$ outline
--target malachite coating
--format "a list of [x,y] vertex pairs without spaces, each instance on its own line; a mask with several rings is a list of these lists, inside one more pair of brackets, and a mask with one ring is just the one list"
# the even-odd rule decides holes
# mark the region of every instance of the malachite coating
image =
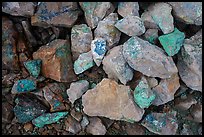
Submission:
[[24,65],[25,67],[32,76],[36,78],[39,76],[41,68],[42,61],[39,59],[35,60],[32,60],[24,62]]
[[161,44],[166,52],[169,56],[173,56],[178,53],[180,49],[183,44],[185,38],[185,34],[182,32],[180,32],[176,27],[173,32],[168,34],[163,35],[158,38]]
[[22,80],[18,80],[17,85],[17,92],[26,92],[31,91],[36,89],[36,84],[33,80],[25,79],[20,79]]
[[43,114],[40,116],[32,120],[32,123],[36,126],[40,128],[45,126],[43,125],[46,125],[58,122],[60,119],[65,117],[68,113],[69,112],[56,112],[54,113],[47,113]]
[[94,44],[95,46],[95,50],[94,50],[99,56],[105,54],[106,50],[106,41],[105,40],[101,41],[103,40],[97,40],[97,42],[96,40]]

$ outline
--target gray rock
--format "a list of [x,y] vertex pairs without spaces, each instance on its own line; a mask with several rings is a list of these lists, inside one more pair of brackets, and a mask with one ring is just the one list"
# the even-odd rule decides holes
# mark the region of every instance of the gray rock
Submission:
[[144,32],[145,34],[145,27],[143,22],[140,17],[129,15],[127,16],[126,16],[122,19],[116,22],[118,23],[114,24],[116,25],[114,26],[122,32],[128,35],[129,36],[139,36],[143,34]]
[[146,79],[150,88],[153,88],[157,86],[158,84],[158,82],[156,78],[152,77],[146,77]]
[[104,58],[102,64],[103,62],[103,69],[106,73],[108,76],[108,78],[115,79],[116,81],[120,80],[121,83],[125,84],[133,78],[133,71],[129,66],[125,60],[122,53],[122,44],[111,49],[108,53]]
[[190,111],[191,115],[193,118],[192,120],[199,123],[202,123],[202,104],[196,104],[194,105],[193,105]]
[[146,31],[144,35],[144,38],[152,44],[155,44],[157,39],[158,39],[158,29],[150,29],[146,30]]
[[97,117],[91,117],[89,118],[90,122],[89,124],[86,128],[86,132],[87,132],[93,135],[105,135],[106,131],[106,129],[101,120]]
[[180,135],[193,135],[193,133],[190,126],[186,124],[183,124],[183,128],[180,133]]
[[129,15],[138,16],[139,18],[139,6],[138,2],[119,2],[118,5],[118,11],[117,9],[118,14],[119,14],[123,17],[125,17]]
[[166,55],[164,50],[161,49],[155,45],[150,44],[148,41],[145,41],[140,38],[136,36],[134,37],[132,37],[127,41],[123,44],[123,55],[125,59],[132,68],[142,73],[147,76],[165,78],[170,78],[172,74],[177,73],[178,71],[175,64],[174,63],[172,58]]
[[154,21],[149,11],[147,9],[146,11],[142,13],[141,18],[141,19],[143,22],[146,29],[151,29],[149,28],[154,29],[159,29],[159,28],[155,22]]
[[88,118],[85,114],[82,119],[80,124],[81,124],[82,129],[86,129],[84,128],[90,123]]
[[181,51],[178,55],[178,60],[177,65],[179,72],[179,74],[183,82],[190,88],[194,90],[198,90],[198,91],[202,92],[202,30],[200,30],[193,36],[189,39],[185,39],[184,41],[184,45],[181,47]]

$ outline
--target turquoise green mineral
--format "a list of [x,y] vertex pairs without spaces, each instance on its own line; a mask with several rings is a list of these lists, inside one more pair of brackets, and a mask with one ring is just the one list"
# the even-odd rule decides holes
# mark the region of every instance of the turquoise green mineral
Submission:
[[57,112],[53,113],[47,113],[43,114],[40,116],[32,120],[32,122],[35,126],[40,127],[44,127],[44,125],[46,125],[58,122],[61,118],[65,117],[68,113],[69,112]]
[[185,38],[185,34],[182,32],[180,32],[176,27],[173,32],[168,34],[163,35],[158,38],[161,44],[166,52],[169,56],[173,56],[178,53],[180,49],[183,44]]
[[146,79],[143,76],[141,80],[139,83],[136,87],[134,91],[134,100],[140,108],[148,108],[151,104],[153,100],[154,100],[156,96],[150,88],[148,84]]
[[38,77],[40,73],[41,65],[42,61],[39,59],[35,60],[31,60],[24,62],[24,65],[26,69],[27,69],[30,74],[31,75],[36,78]]

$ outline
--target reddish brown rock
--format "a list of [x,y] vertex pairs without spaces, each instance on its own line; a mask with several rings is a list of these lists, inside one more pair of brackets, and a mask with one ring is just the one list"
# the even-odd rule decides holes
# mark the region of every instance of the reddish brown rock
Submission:
[[24,129],[26,132],[31,131],[32,132],[34,128],[32,124],[33,123],[27,123],[25,124],[24,125]]
[[53,41],[48,45],[43,46],[37,51],[33,53],[33,58],[36,59],[41,59],[42,61],[42,70],[41,68],[42,75],[48,78],[50,78],[60,82],[69,82],[75,80],[76,77],[73,70],[72,60],[71,58],[70,45],[67,40],[57,39]]
[[65,122],[66,129],[65,130],[70,132],[74,134],[77,134],[80,130],[81,132],[81,127],[80,123],[70,116],[69,115]]
[[90,122],[89,124],[86,128],[86,132],[87,132],[93,135],[105,135],[106,131],[106,129],[101,120],[97,117],[91,117],[89,118]]

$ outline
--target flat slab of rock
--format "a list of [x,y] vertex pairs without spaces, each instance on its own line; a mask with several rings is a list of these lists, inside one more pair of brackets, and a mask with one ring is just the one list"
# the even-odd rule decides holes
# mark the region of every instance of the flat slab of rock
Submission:
[[170,78],[172,74],[177,73],[178,71],[176,66],[172,58],[166,55],[164,51],[155,45],[153,45],[147,41],[145,41],[140,38],[136,36],[134,37],[132,37],[127,41],[123,44],[123,55],[125,59],[132,68],[142,73],[147,76],[165,78]]
[[93,135],[105,135],[106,131],[106,128],[103,124],[101,120],[97,117],[90,117],[89,119],[90,123],[89,124],[86,128],[86,132],[87,132]]
[[144,113],[144,110],[140,108],[135,104],[131,95],[130,94],[131,90],[129,86],[120,85],[116,82],[113,80],[109,80],[111,79],[104,78],[96,87],[92,89],[87,91],[82,97],[82,104],[84,108],[83,109],[84,113],[85,113],[90,116],[100,116],[115,120],[121,120],[126,121],[133,122],[141,120],[142,117]]
[[41,59],[42,61],[42,75],[47,78],[50,78],[57,81],[62,82],[69,82],[75,79],[76,77],[75,73],[74,75],[72,60],[71,58],[70,45],[67,40],[57,39],[55,40],[54,40],[48,45],[41,46],[37,51],[33,53],[33,58],[36,59]]
[[107,54],[104,58],[102,64],[103,62],[103,69],[106,73],[110,79],[115,79],[116,81],[120,80],[121,83],[125,84],[133,78],[133,71],[125,60],[122,53],[122,45],[118,45],[120,46],[113,47]]
[[129,15],[138,16],[139,18],[139,6],[138,2],[119,2],[118,5],[118,11],[117,9],[118,14],[119,14],[123,17],[125,17]]
[[179,74],[183,82],[190,88],[194,90],[198,90],[198,91],[202,92],[202,29],[195,34],[195,35],[188,39],[186,39],[184,40],[184,44],[181,48],[181,52],[178,55],[178,60],[177,65],[179,72]]

